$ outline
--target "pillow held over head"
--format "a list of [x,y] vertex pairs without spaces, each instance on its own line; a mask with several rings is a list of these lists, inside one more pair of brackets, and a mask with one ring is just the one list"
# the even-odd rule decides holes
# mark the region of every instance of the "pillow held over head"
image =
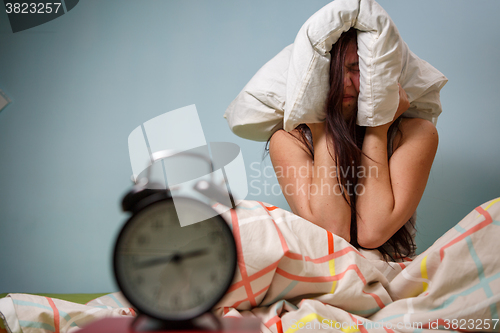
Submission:
[[360,92],[358,98],[358,116],[357,123],[362,126],[378,126],[392,121],[399,103],[398,81],[406,91],[410,104],[409,110],[405,112],[405,116],[424,118],[436,123],[438,115],[442,112],[439,96],[439,91],[447,81],[446,77],[428,63],[420,59],[410,51],[387,13],[374,0],[336,0],[322,8],[307,20],[300,30],[293,44],[287,47],[260,69],[226,110],[225,116],[234,133],[245,138],[258,141],[266,141],[276,130],[283,128],[287,131],[292,131],[298,124],[321,122],[326,118],[326,102],[329,86],[330,49],[342,33],[353,27],[358,30],[357,40],[360,71]]

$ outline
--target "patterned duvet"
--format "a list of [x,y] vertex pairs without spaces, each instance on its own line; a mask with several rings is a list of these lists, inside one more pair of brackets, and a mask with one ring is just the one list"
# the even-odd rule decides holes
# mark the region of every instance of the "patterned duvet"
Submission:
[[[427,330],[476,331],[500,331],[499,315],[500,297],[500,198],[479,206],[439,239],[426,251],[413,259],[403,258],[398,262],[385,262],[377,251],[359,251],[341,238],[285,210],[256,201],[243,201],[236,209],[222,213],[232,228],[238,251],[238,266],[235,279],[227,294],[214,311],[222,317],[256,316],[262,320],[262,332],[302,332],[322,330],[352,332],[420,332]],[[22,294],[11,294],[0,301],[0,332],[73,332],[91,321],[108,316],[134,316],[134,312],[119,293],[113,293],[82,305],[45,297]]]

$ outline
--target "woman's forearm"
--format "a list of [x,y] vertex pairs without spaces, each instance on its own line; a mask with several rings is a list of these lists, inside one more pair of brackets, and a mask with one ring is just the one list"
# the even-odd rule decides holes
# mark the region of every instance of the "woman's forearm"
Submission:
[[[392,122],[384,125],[375,127],[367,127],[362,149],[361,165],[362,169],[357,181],[359,185],[356,208],[359,215],[357,221],[358,243],[363,246],[373,248],[380,246],[396,232],[402,225],[407,214],[400,203],[396,198],[401,198],[401,190],[399,194],[394,190],[396,186],[402,187],[398,182],[404,182],[407,189],[419,184],[411,179],[417,176],[401,177],[401,170],[396,182],[390,171],[387,147],[387,134]],[[407,94],[399,84],[399,104],[393,121],[403,114],[410,106]],[[407,161],[400,162],[400,169]],[[418,200],[408,200],[418,204]],[[409,160],[411,154],[407,154]],[[426,166],[420,170],[426,170]]]
[[[336,175],[338,171],[334,161],[328,150],[326,134],[322,133],[313,137],[314,147],[315,152],[314,159],[313,172],[309,191],[310,201],[309,199],[311,213],[314,217],[316,223],[326,229],[350,242],[350,220],[351,218],[350,207],[342,195],[343,188],[338,182]],[[333,147],[330,146],[330,150],[333,155]]]
[[379,231],[383,230],[383,226],[389,223],[395,206],[395,201],[391,181],[388,158],[387,145],[387,134],[388,126],[375,127],[367,128],[362,148],[363,154],[361,160],[361,168],[358,173],[359,179],[358,178],[357,199],[356,209],[362,219],[358,218],[358,229],[364,228],[368,229],[370,234],[374,235]]

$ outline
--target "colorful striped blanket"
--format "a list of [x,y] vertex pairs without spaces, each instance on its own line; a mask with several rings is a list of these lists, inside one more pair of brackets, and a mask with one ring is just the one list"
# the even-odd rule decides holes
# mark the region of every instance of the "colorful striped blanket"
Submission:
[[[413,259],[405,258],[397,262],[385,262],[378,251],[359,251],[339,237],[285,210],[255,201],[244,201],[235,209],[222,214],[231,226],[236,240],[238,252],[238,267],[235,279],[226,296],[217,306],[215,312],[224,317],[259,317],[262,332],[300,332],[324,330],[350,332],[420,332],[428,330],[475,331],[500,331],[499,315],[500,303],[500,198],[484,204],[474,210],[423,253]],[[119,293],[114,293],[81,305],[44,297],[21,294],[12,294],[0,300],[0,332],[72,332],[92,321],[107,316],[133,316],[134,312]]]

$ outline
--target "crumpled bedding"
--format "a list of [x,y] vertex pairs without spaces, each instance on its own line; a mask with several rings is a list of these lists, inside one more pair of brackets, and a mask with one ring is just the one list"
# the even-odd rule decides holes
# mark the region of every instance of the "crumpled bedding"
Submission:
[[[237,244],[239,262],[235,279],[227,294],[216,307],[215,313],[227,317],[257,317],[262,320],[262,332],[287,332],[324,330],[350,332],[419,332],[431,329],[462,331],[499,331],[500,285],[500,262],[497,257],[500,252],[500,198],[479,206],[439,239],[426,251],[414,258],[399,258],[398,262],[385,262],[378,251],[359,251],[341,238],[285,210],[258,201],[243,201],[236,209],[222,213],[232,228]],[[0,326],[0,332],[72,332],[93,320],[107,316],[134,316],[134,312],[118,292],[81,305],[32,295],[12,294],[0,301],[0,312],[4,326]]]
[[484,204],[474,210],[424,252],[415,258],[402,258],[397,262],[385,262],[378,251],[358,251],[343,239],[287,211],[257,202],[247,202],[225,216],[231,222],[240,254],[237,277],[225,299],[219,304],[221,313],[226,316],[239,316],[254,315],[261,318],[267,330],[274,332],[293,332],[299,329],[340,329],[346,332],[388,331],[413,332],[422,329],[459,329],[467,331],[499,331],[500,283],[500,244],[497,240],[500,234],[500,198]]
[[74,303],[54,298],[35,295],[23,294],[10,294],[0,300],[0,333],[29,333],[52,332],[60,333],[67,332],[71,333],[79,330],[86,325],[99,319],[107,317],[130,316],[135,316],[135,311],[120,292],[100,297],[85,304]]

